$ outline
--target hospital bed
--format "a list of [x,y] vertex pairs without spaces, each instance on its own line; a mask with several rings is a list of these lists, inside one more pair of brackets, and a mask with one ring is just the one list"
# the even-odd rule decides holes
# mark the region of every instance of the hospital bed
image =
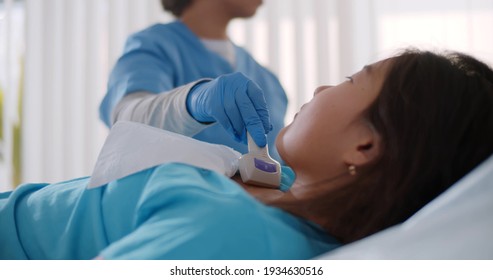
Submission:
[[[387,229],[366,238],[319,256],[318,259],[493,259],[493,244],[490,240],[493,236],[493,155],[467,175],[403,223]],[[178,161],[204,167],[230,176],[236,172],[235,161],[240,155],[232,149],[202,142],[196,144],[193,139],[136,123],[126,122],[118,122],[112,129],[101,152],[89,184],[90,188],[99,186],[137,171],[168,161]]]

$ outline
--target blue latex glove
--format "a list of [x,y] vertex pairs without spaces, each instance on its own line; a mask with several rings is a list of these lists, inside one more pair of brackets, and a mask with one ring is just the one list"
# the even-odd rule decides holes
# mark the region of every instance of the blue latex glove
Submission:
[[231,74],[223,75],[211,81],[200,83],[193,87],[190,91],[187,97],[187,108],[189,112],[197,121],[206,123],[218,121],[234,138],[237,141],[247,143],[246,131],[248,131],[257,145],[262,148],[267,144],[266,134],[273,129],[270,121],[269,114],[263,92],[258,85],[239,72]]

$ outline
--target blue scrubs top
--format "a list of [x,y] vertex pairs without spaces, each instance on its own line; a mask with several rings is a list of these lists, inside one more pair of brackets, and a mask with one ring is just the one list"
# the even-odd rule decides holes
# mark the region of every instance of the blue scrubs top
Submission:
[[[228,178],[215,172],[177,163],[156,166],[112,182],[100,188],[87,189],[88,178],[82,178],[51,185],[41,184],[22,185],[14,191],[0,194],[0,259],[90,259],[99,256],[105,259],[310,259],[339,246],[338,242],[316,225],[276,208],[264,205],[245,192],[243,188]],[[289,187],[295,175],[284,167],[282,182],[284,189]]]
[[[222,57],[206,48],[197,36],[185,25],[179,21],[166,24],[157,24],[132,35],[127,40],[123,55],[118,60],[109,78],[108,90],[100,106],[100,118],[109,126],[112,111],[119,101],[128,93],[139,91],[145,91],[153,93],[161,93],[203,78],[215,78],[221,75],[234,72],[241,72],[254,81],[263,89],[269,111],[273,129],[268,135],[268,143],[271,156],[280,162],[280,158],[275,147],[275,139],[280,129],[284,127],[284,119],[287,107],[287,97],[278,79],[268,70],[260,65],[241,47],[235,45],[236,57],[236,69]],[[214,125],[205,129],[193,137],[199,140],[228,146],[242,153],[248,152],[247,145],[235,141],[220,125]]]

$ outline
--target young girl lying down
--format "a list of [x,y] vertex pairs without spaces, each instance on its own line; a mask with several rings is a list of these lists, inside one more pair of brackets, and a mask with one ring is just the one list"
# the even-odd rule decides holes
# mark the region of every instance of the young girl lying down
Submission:
[[284,128],[277,138],[276,145],[282,158],[289,167],[283,167],[282,185],[280,189],[267,189],[244,185],[237,177],[229,178],[212,171],[178,163],[159,165],[114,181],[99,188],[87,189],[88,177],[55,184],[25,184],[11,192],[0,194],[0,259],[309,259],[347,243],[357,240],[404,221],[493,153],[493,71],[472,57],[457,53],[437,54],[429,52],[410,50],[399,55],[367,66],[337,86],[324,86],[317,89],[312,100],[304,105],[291,124]]

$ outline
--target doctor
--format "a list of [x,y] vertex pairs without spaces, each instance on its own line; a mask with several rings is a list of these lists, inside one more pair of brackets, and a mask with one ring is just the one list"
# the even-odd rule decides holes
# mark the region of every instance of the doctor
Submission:
[[143,123],[185,135],[200,140],[229,146],[242,153],[247,152],[246,139],[246,130],[250,132],[254,141],[262,147],[268,144],[271,156],[279,160],[274,141],[279,131],[284,125],[284,120],[287,104],[287,97],[279,81],[274,74],[260,65],[242,48],[234,44],[227,36],[227,28],[232,19],[252,17],[263,1],[260,0],[161,0],[164,9],[174,14],[179,20],[166,24],[156,24],[132,35],[127,40],[123,54],[117,62],[110,76],[106,95],[100,106],[100,117],[108,127],[120,119]]

